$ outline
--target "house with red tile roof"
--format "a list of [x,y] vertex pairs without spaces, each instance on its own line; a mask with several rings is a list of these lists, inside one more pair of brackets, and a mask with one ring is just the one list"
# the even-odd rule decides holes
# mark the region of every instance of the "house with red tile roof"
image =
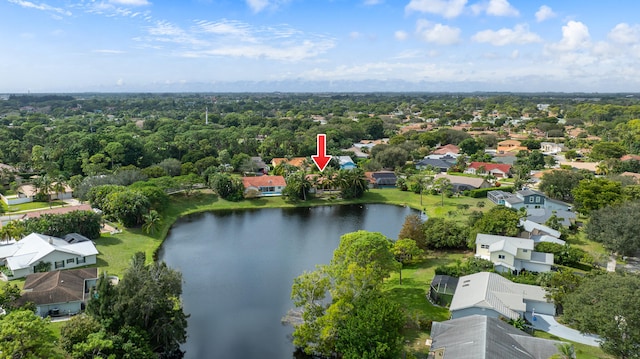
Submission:
[[304,157],[295,157],[291,158],[273,158],[271,162],[273,168],[281,164],[287,164],[296,167],[301,168],[305,162],[305,160],[308,158]]
[[459,154],[460,150],[458,146],[452,144],[448,144],[443,146],[442,146],[432,152],[432,154],[442,155],[446,155],[448,153]]
[[620,161],[632,161],[630,160],[640,161],[640,155],[627,154],[627,155],[622,156],[620,159]]
[[281,196],[283,191],[286,186],[286,182],[283,176],[275,176],[263,175],[265,176],[247,177],[243,177],[242,180],[245,190],[244,192],[245,196],[253,197],[268,196]]
[[485,175],[488,173],[498,178],[505,178],[511,176],[511,165],[505,164],[492,163],[482,162],[472,162],[464,172],[464,173],[478,175]]

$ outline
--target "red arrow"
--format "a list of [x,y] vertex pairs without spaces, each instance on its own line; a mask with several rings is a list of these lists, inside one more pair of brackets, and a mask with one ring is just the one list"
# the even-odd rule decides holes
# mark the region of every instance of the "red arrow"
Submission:
[[311,156],[318,168],[321,172],[325,169],[330,160],[331,160],[332,156],[326,154],[326,134],[317,134],[317,155]]

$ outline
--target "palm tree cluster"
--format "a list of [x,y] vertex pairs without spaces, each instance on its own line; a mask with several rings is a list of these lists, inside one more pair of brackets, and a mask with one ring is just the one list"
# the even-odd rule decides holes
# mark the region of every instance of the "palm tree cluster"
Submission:
[[0,238],[8,243],[12,239],[18,240],[27,234],[26,229],[23,223],[18,221],[12,221],[5,225],[0,228]]

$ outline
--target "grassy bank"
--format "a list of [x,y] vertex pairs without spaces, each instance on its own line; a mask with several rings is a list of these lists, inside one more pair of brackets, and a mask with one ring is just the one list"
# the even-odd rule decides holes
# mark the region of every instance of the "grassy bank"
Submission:
[[431,253],[422,260],[418,262],[404,267],[402,271],[402,284],[400,284],[398,273],[393,273],[390,278],[385,281],[384,289],[393,300],[400,305],[410,319],[410,323],[405,330],[404,334],[406,342],[405,349],[410,352],[426,354],[428,349],[424,342],[429,338],[430,326],[430,321],[444,321],[449,319],[449,309],[431,304],[427,297],[430,284],[435,274],[436,266],[452,264],[456,260],[472,254],[460,252],[461,253]]
[[576,354],[576,359],[614,359],[615,357],[605,354],[599,347],[595,347],[583,344],[572,342],[555,336],[543,331],[535,331],[534,336],[542,338],[562,341],[567,342],[573,344]]

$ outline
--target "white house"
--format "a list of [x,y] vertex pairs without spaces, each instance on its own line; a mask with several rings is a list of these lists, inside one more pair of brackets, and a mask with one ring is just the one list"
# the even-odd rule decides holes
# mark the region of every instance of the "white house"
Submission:
[[98,269],[94,267],[78,269],[29,274],[26,278],[21,297],[16,302],[17,305],[22,305],[28,302],[35,304],[36,308],[36,314],[43,317],[52,316],[77,314],[85,309],[86,302],[91,298],[91,294],[96,285],[98,276]]
[[502,317],[512,319],[523,318],[525,312],[532,312],[550,315],[555,315],[555,305],[547,299],[546,292],[542,287],[530,285],[514,283],[496,273],[482,272],[460,277],[449,310],[453,319],[474,315],[482,315],[495,318]]
[[549,242],[559,244],[564,246],[566,242],[560,238],[562,234],[558,231],[553,229],[545,225],[537,223],[527,219],[521,219],[520,224],[523,230],[521,237],[528,238],[533,240],[535,244],[542,242]]
[[35,267],[41,262],[51,264],[47,270],[72,268],[95,264],[98,251],[92,241],[88,240],[80,241],[68,241],[56,237],[48,236],[36,233],[32,233],[19,241],[10,244],[0,245],[0,263],[6,266],[13,274],[10,279],[21,278],[36,272]]
[[554,262],[554,257],[552,253],[533,252],[534,246],[534,240],[525,238],[511,237],[483,234],[479,233],[476,237],[476,252],[475,256],[493,262],[497,271],[504,272],[525,270],[535,272],[549,272]]
[[556,154],[561,152],[565,150],[564,144],[549,142],[541,142],[541,152],[548,154]]

